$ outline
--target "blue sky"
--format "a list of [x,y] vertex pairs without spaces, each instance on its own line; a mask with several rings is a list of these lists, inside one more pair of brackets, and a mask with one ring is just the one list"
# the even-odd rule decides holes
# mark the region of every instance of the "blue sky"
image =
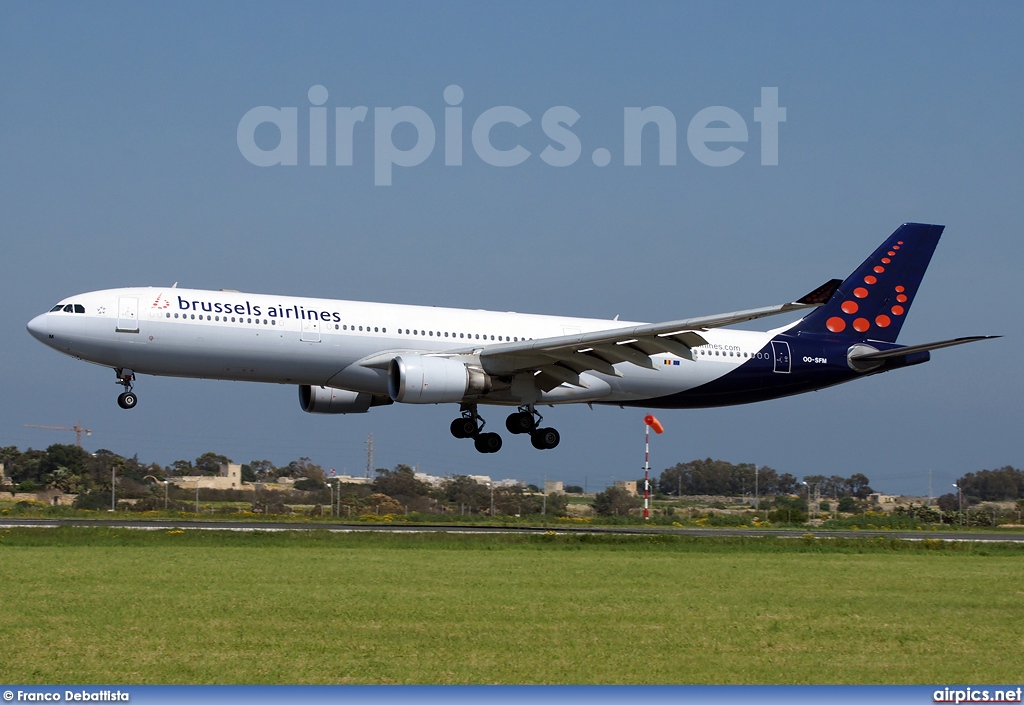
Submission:
[[[1024,463],[1019,427],[1024,393],[1016,350],[1022,246],[1024,9],[1019,3],[777,3],[519,3],[98,4],[9,2],[0,6],[0,253],[3,263],[1,443],[27,448],[74,440],[72,435],[23,428],[26,423],[71,425],[79,419],[94,432],[86,444],[164,464],[214,449],[242,462],[265,457],[282,464],[303,454],[339,471],[362,472],[367,434],[374,434],[377,465],[417,464],[425,471],[561,480],[595,488],[642,473],[642,411],[570,406],[542,411],[563,436],[559,449],[542,453],[511,437],[498,455],[482,456],[447,434],[454,407],[389,407],[358,416],[320,417],[301,413],[295,388],[224,382],[142,378],[135,411],[119,410],[113,373],[45,350],[25,332],[24,323],[62,297],[94,289],[179,282],[180,286],[657,321],[776,303],[801,295],[831,277],[844,277],[904,220],[943,223],[947,228],[899,342],[914,343],[970,334],[1005,334],[1002,340],[937,352],[929,364],[800,397],[729,409],[662,412],[666,432],[651,447],[654,470],[702,456],[763,464],[798,475],[864,473],[883,491],[927,493],[929,469],[938,495],[962,472]],[[437,129],[437,144],[421,165],[394,168],[392,186],[374,185],[374,108],[422,109]],[[257,106],[298,108],[298,165],[257,167],[242,155],[235,136],[241,117]],[[368,106],[370,116],[354,130],[352,166],[335,166],[332,119],[327,166],[309,165],[308,90],[317,84],[327,89],[326,108]],[[732,166],[710,168],[692,155],[686,140],[690,118],[712,105],[738,112],[750,132]],[[659,165],[657,144],[645,131],[642,166],[623,166],[623,108],[663,106],[677,119],[676,165]],[[518,167],[492,167],[474,153],[469,133],[476,118],[494,106],[516,106],[532,119],[521,127],[497,126],[492,141],[502,150],[520,144],[532,154]],[[573,108],[582,154],[571,166],[550,167],[539,156],[548,143],[541,116],[554,105]],[[776,87],[787,118],[779,127],[778,166],[760,164],[761,133],[753,117],[764,87]],[[463,89],[463,165],[444,166],[445,87]],[[392,133],[399,149],[412,147],[417,133],[406,124]],[[600,147],[610,151],[610,165],[596,167],[590,155]],[[501,429],[503,409],[486,417]]]

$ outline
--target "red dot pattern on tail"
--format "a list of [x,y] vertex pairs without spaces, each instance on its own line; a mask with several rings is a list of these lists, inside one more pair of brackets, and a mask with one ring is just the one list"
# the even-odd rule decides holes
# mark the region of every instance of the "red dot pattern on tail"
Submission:
[[[839,333],[845,330],[849,324],[858,332],[864,333],[870,330],[872,324],[867,318],[861,317],[849,320],[839,316],[834,316],[827,319],[825,326],[831,333]],[[877,274],[883,274],[886,268],[881,265],[890,265],[904,241],[898,241],[880,260],[881,264],[874,266],[873,271]],[[851,317],[859,312],[860,304],[849,298],[841,304],[841,311]],[[892,324],[892,319],[885,313],[876,316],[873,324],[879,328],[886,328]],[[871,293],[869,289],[862,286],[854,289],[852,295],[857,299],[867,299]],[[897,301],[901,304],[906,303],[908,299],[903,285],[897,285],[895,289]],[[903,305],[893,305],[890,310],[891,314],[895,316],[901,316],[906,312]],[[865,276],[863,280],[866,285],[872,286],[878,283],[877,277],[870,274]]]

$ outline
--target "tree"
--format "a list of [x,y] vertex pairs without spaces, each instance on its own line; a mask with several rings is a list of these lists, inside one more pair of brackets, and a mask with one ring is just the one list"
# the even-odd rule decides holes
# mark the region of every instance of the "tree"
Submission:
[[852,475],[847,481],[850,493],[860,499],[865,499],[875,491],[868,484],[870,479],[861,473],[857,473]]
[[778,509],[791,509],[798,512],[807,512],[808,507],[806,498],[802,496],[797,496],[786,494],[775,495],[773,504]]
[[311,459],[303,456],[297,461],[291,461],[287,467],[287,474],[291,477],[301,477],[313,479],[322,483],[326,483],[327,477],[321,466],[313,463]]
[[608,488],[603,492],[597,493],[592,504],[594,511],[599,515],[604,516],[627,515],[629,510],[641,506],[641,499],[621,487],[613,486]]
[[230,459],[223,455],[210,452],[206,452],[195,460],[195,470],[198,470],[197,474],[204,475],[212,475],[216,476],[220,474],[221,466],[231,463]]
[[445,481],[440,489],[440,497],[451,503],[468,506],[470,513],[485,508],[489,509],[490,501],[490,488],[464,475],[455,475]]
[[723,495],[730,496],[753,495],[756,487],[761,495],[792,492],[796,485],[796,479],[790,474],[779,475],[776,470],[766,466],[757,467],[751,463],[734,464],[724,461],[708,458],[678,464],[662,472],[654,487],[663,495]]
[[573,485],[567,485],[564,487],[564,491],[569,494],[583,494],[584,490],[583,486]]
[[951,493],[947,493],[937,498],[936,503],[943,512],[955,512],[959,510],[960,504],[960,500],[957,494]]
[[377,476],[371,485],[374,492],[382,493],[397,499],[410,499],[429,495],[430,487],[427,483],[416,479],[413,469],[407,465],[399,464],[393,470],[383,469],[377,469]]
[[194,467],[190,461],[180,459],[173,462],[167,469],[167,474],[177,476],[188,476],[194,474]]
[[1008,465],[995,470],[981,470],[976,473],[968,473],[957,482],[964,494],[977,498],[982,501],[1003,501],[1024,498],[1024,472]]
[[316,491],[328,488],[326,484],[313,478],[304,477],[294,482],[294,489],[302,491]]
[[[259,482],[269,482],[275,480],[279,475],[279,471],[270,460],[252,460],[248,465],[254,479],[248,481]],[[242,466],[243,476],[245,480],[245,465]]]

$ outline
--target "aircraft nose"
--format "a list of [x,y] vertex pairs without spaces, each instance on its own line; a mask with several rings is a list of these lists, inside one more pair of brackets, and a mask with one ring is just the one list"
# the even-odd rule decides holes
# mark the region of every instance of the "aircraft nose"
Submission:
[[33,337],[42,342],[46,342],[49,334],[49,330],[47,318],[45,314],[41,314],[32,319],[27,325],[27,329]]

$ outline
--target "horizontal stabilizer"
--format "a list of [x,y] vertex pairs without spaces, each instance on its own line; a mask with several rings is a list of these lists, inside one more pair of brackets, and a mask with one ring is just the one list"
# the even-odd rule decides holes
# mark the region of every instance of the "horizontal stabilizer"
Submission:
[[883,351],[857,350],[850,353],[849,359],[859,361],[877,361],[943,348],[984,340],[998,338],[1003,336],[971,336],[911,346],[901,347]]

